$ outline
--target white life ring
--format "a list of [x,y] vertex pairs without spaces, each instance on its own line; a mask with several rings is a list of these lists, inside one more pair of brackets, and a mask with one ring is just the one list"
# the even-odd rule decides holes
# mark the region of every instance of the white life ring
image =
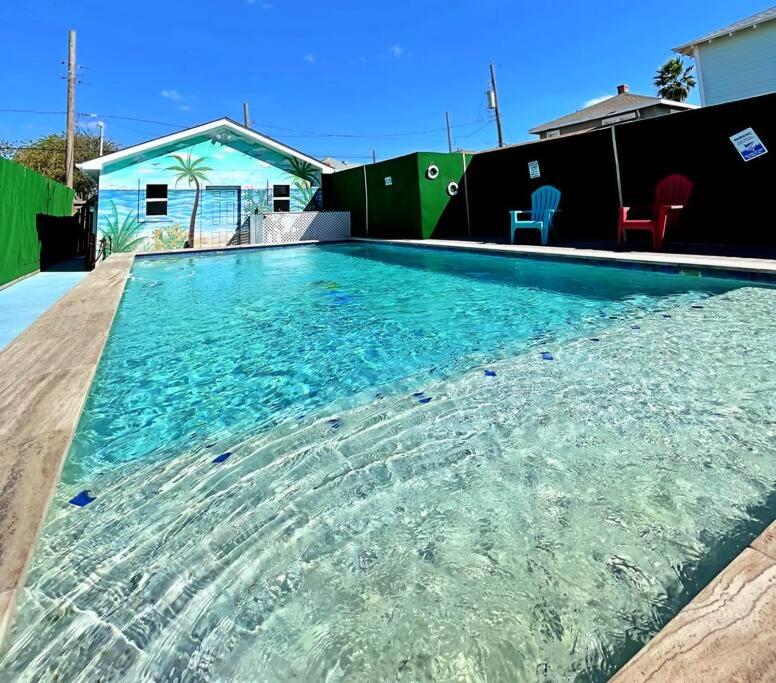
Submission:
[[435,180],[439,175],[439,167],[432,163],[428,167],[426,171],[426,177],[431,180]]
[[447,191],[448,195],[452,197],[457,195],[459,191],[459,186],[455,181],[451,181],[447,186]]

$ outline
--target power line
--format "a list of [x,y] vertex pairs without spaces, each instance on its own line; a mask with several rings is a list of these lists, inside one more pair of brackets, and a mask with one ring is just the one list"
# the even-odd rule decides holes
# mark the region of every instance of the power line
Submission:
[[[42,151],[58,153],[65,153],[64,147],[44,147],[36,145],[0,144],[0,154],[9,151],[20,151],[32,149]],[[329,152],[322,154],[312,154],[315,158],[334,157],[338,157],[344,159],[373,159],[371,154],[360,155],[346,154],[338,154]]]
[[[376,138],[391,139],[446,131],[446,127],[436,128],[398,133],[364,133],[360,134],[315,132],[284,127],[254,121],[253,125],[296,134],[285,137],[323,137],[372,139]],[[183,129],[191,127],[187,125],[113,114],[79,113],[78,116],[82,118],[90,118],[113,119],[160,125],[174,128]],[[49,115],[61,115],[67,113],[63,111],[56,111],[25,109],[0,109],[4,113],[19,113]],[[462,128],[478,124],[482,121],[480,119],[454,125],[450,128]]]
[[13,113],[28,113],[37,114],[58,115],[65,114],[65,111],[48,111],[25,109],[0,109],[0,112]]
[[456,140],[463,139],[468,139],[472,137],[487,127],[491,125],[492,121],[487,121],[486,123],[474,131],[468,134],[464,135],[460,135],[456,136]]

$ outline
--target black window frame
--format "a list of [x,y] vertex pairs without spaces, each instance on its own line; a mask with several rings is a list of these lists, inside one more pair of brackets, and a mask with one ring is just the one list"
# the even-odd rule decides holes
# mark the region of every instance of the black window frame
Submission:
[[[167,217],[168,213],[169,188],[168,184],[160,183],[147,183],[145,187],[145,216],[154,218]],[[161,194],[165,196],[155,196]]]
[[291,188],[290,184],[274,184],[273,187],[273,198],[282,199],[290,199],[291,193]]

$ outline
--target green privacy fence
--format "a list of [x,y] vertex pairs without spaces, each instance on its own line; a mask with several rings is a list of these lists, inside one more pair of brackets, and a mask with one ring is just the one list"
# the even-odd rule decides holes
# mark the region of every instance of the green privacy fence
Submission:
[[61,216],[71,216],[74,197],[74,191],[14,162],[0,158],[0,286],[40,268],[41,246],[38,233],[38,215]]
[[402,239],[444,238],[462,231],[467,234],[468,218],[467,191],[465,179],[466,170],[472,159],[472,154],[419,152],[323,176],[324,209],[350,211],[352,235],[361,237],[366,236]]

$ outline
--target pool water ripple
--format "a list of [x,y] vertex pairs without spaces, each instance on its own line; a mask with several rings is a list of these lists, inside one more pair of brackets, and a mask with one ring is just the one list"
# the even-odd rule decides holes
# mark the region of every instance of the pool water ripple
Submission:
[[681,302],[695,303],[741,283],[529,261],[470,254],[427,254],[424,250],[356,245],[306,247],[206,257],[137,260],[102,359],[62,478],[69,483],[87,482],[93,471],[138,458],[172,457],[189,443],[192,434],[249,432],[388,383],[424,377],[448,378],[494,359],[506,357],[535,343],[576,337],[582,328],[592,333],[618,320],[635,319],[647,312]]
[[[119,678],[123,680],[365,680],[406,679],[605,680],[635,643],[645,642],[692,594],[682,569],[709,555],[735,527],[757,532],[751,510],[768,498],[776,479],[776,353],[775,291],[746,287],[708,298],[700,310],[685,300],[639,316],[640,330],[633,330],[627,317],[597,328],[597,343],[587,334],[536,343],[487,364],[494,377],[477,367],[437,379],[425,376],[374,386],[354,398],[341,396],[307,414],[216,438],[203,428],[172,456],[131,458],[91,474],[90,487],[97,499],[83,510],[66,504],[73,489],[60,485],[31,570],[14,632],[0,663],[0,673],[23,680]],[[227,450],[233,453],[225,463],[213,464],[213,456]],[[434,400],[418,404],[417,391]]]

